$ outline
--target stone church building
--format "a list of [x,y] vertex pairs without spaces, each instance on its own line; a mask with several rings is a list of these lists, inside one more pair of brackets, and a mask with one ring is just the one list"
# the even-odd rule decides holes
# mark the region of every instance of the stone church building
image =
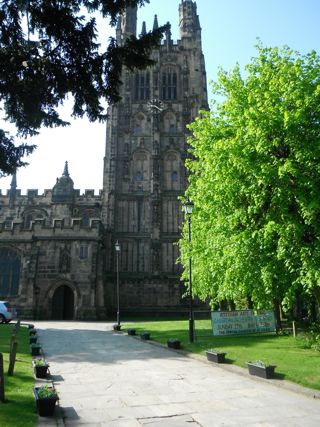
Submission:
[[[155,65],[146,70],[134,73],[125,71],[122,78],[121,101],[109,107],[108,114],[102,190],[98,196],[91,189],[82,194],[75,188],[66,163],[62,175],[50,189],[40,196],[36,190],[28,190],[26,195],[21,195],[14,176],[6,195],[0,195],[0,299],[9,299],[23,318],[72,319],[104,319],[116,312],[116,262],[115,241],[120,243],[119,267],[121,311],[126,313],[177,312],[188,305],[184,298],[185,286],[180,280],[181,267],[176,261],[179,254],[176,243],[179,239],[183,215],[178,197],[183,194],[188,182],[184,163],[187,156],[187,125],[195,119],[200,109],[208,109],[205,65],[201,42],[201,29],[195,1],[182,0],[179,6],[180,40],[173,42],[169,28],[163,41],[152,54]],[[136,35],[137,9],[128,9],[117,25],[116,36],[119,44],[130,34]],[[152,27],[159,26],[156,15]],[[142,33],[146,31],[146,23],[142,24]]]

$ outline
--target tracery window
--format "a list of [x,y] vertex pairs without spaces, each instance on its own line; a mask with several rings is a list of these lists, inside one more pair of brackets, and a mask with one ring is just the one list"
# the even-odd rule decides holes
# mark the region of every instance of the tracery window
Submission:
[[149,132],[148,126],[147,124],[147,120],[146,116],[142,113],[139,113],[134,117],[133,132],[135,136],[139,136],[141,135],[148,134]]
[[164,160],[164,179],[165,189],[168,190],[174,190],[176,191],[180,189],[179,175],[180,167],[180,157],[178,153],[173,151],[166,154]]
[[14,251],[10,249],[4,248],[0,250],[0,296],[13,296],[18,294],[19,283],[20,277],[21,263],[19,255]]
[[24,228],[30,228],[31,224],[31,222],[37,219],[42,219],[46,218],[47,215],[46,214],[43,210],[38,209],[32,209],[30,210],[26,210],[22,215],[23,220],[24,222],[23,224]]
[[133,181],[134,191],[149,191],[149,177],[150,173],[149,156],[146,151],[139,151],[134,154],[133,160]]
[[172,182],[177,182],[178,180],[178,173],[177,171],[173,171],[171,175],[171,178]]
[[81,260],[88,259],[89,254],[89,250],[87,245],[81,245],[79,248],[79,257]]
[[138,100],[148,100],[150,97],[150,73],[148,72],[141,72],[135,75],[135,99]]
[[176,100],[177,98],[177,86],[178,82],[177,73],[173,68],[167,68],[167,69],[163,71],[161,75],[162,97],[163,100]]
[[164,117],[164,129],[166,133],[172,134],[176,134],[177,130],[177,122],[176,117],[174,113],[168,112]]

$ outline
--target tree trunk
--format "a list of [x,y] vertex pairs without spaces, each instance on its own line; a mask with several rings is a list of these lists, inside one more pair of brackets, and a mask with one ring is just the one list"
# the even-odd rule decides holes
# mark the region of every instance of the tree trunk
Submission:
[[320,310],[320,288],[318,285],[316,288],[315,286],[314,293],[313,291],[315,298],[316,302],[315,307],[316,315],[316,319],[317,321],[320,317],[319,308]]
[[273,303],[274,305],[274,310],[276,325],[276,332],[278,333],[281,329],[281,317],[280,308],[280,304],[278,299],[274,299]]
[[236,310],[235,304],[233,300],[228,300],[228,306],[229,310],[234,311]]
[[247,301],[248,309],[252,310],[254,307],[253,308],[253,303],[250,295],[247,296]]

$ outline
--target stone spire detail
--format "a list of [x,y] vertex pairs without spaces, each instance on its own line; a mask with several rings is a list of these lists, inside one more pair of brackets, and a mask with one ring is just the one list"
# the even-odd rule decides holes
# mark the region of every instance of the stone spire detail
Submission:
[[156,14],[154,17],[153,30],[155,30],[159,28],[157,16]]
[[126,8],[124,13],[121,18],[121,31],[123,36],[125,37],[131,35],[132,35],[136,36],[137,18],[137,8],[136,6],[134,7],[128,7]]
[[15,172],[12,177],[11,183],[10,185],[11,191],[15,191],[17,187],[17,183],[16,174]]
[[59,179],[58,177],[55,186],[54,184],[52,195],[52,200],[57,203],[70,203],[73,201],[74,191],[74,184],[69,174],[68,167],[68,163],[66,160],[62,176]]
[[145,35],[147,33],[146,28],[146,23],[147,22],[143,21],[142,26],[141,35]]
[[11,183],[10,186],[10,190],[9,201],[10,207],[12,207],[14,203],[16,197],[17,181],[16,176],[16,172],[15,172],[12,177]]
[[201,44],[201,30],[199,18],[197,14],[197,7],[196,3],[191,0],[183,0],[179,6],[180,38],[186,37],[191,38],[197,37]]
[[121,43],[121,19],[120,15],[117,22],[116,31],[116,39],[118,44],[120,45]]
[[172,44],[171,35],[172,35],[171,30],[171,26],[170,22],[167,22],[166,27],[167,25],[166,34],[166,40],[165,42],[166,46],[170,46]]
[[69,177],[70,175],[69,176],[68,165],[68,161],[66,161],[65,164],[63,174],[63,176]]

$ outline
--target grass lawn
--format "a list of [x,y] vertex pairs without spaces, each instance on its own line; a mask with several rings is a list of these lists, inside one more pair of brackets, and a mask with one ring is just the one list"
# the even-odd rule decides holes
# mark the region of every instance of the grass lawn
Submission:
[[5,375],[4,379],[6,403],[0,402],[0,427],[34,427],[36,424],[36,415],[33,391],[34,380],[29,345],[29,332],[27,327],[21,326],[17,339],[18,344],[14,375],[10,376],[7,375],[9,358],[9,352],[10,340],[13,328],[12,324],[0,324],[0,351],[3,355],[4,363],[4,371]]
[[166,344],[168,338],[175,338],[180,340],[183,347],[186,351],[205,355],[205,350],[211,348],[219,349],[227,352],[226,359],[227,363],[232,363],[246,368],[246,362],[251,361],[260,360],[264,362],[277,365],[276,372],[276,376],[299,384],[303,386],[320,390],[320,353],[310,349],[304,348],[303,340],[299,337],[295,338],[291,336],[284,336],[273,334],[258,334],[242,336],[212,337],[211,320],[198,320],[195,322],[196,332],[196,339],[193,344],[189,344],[188,339],[188,321],[182,320],[174,320],[170,321],[142,321],[138,323],[128,323],[122,328],[136,328],[137,334],[141,331],[147,331],[151,333],[151,339]]

